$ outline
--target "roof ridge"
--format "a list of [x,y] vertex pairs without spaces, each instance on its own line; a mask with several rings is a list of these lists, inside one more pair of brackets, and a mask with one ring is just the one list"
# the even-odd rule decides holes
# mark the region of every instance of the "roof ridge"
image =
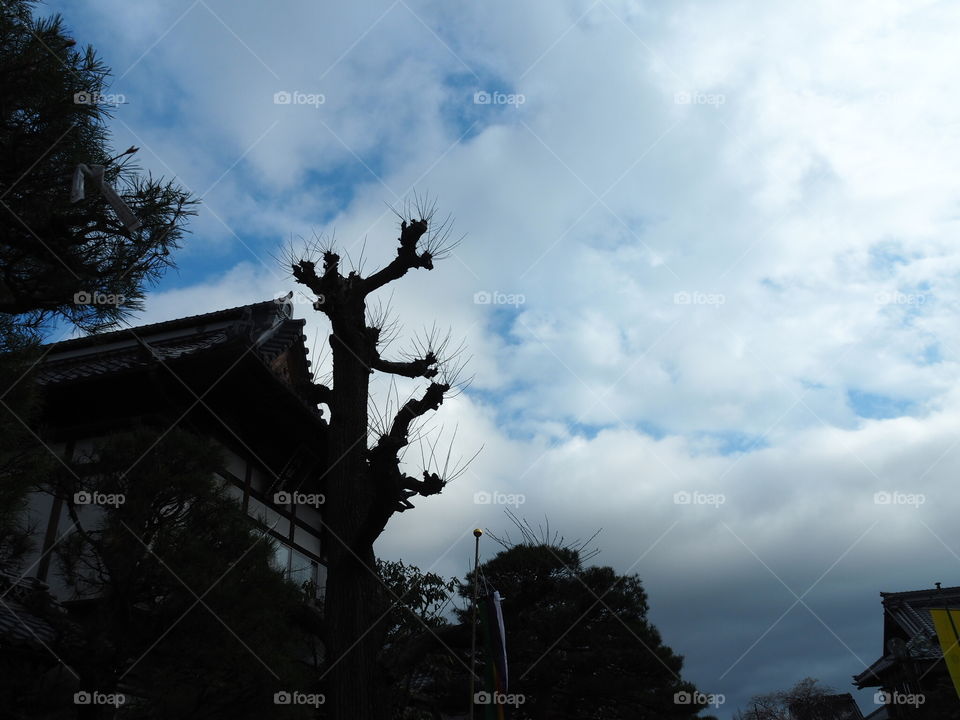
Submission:
[[311,379],[305,334],[306,319],[292,317],[293,308],[289,296],[160,323],[51,344],[48,353],[39,364],[37,379],[42,385],[51,385],[129,371],[159,361],[178,359],[237,342],[248,348],[269,369],[279,372],[272,364],[288,350],[298,356],[295,373],[285,381],[297,388]]
[[258,309],[265,309],[270,305],[288,304],[282,297],[188,316],[141,325],[120,328],[106,332],[92,334],[51,343],[46,343],[41,347],[71,348],[108,343],[125,336],[141,334],[145,332],[154,333],[160,331],[198,324],[203,321],[210,321],[228,317],[233,314],[241,314],[245,311],[253,312]]
[[910,596],[934,595],[941,594],[960,595],[960,586],[950,586],[952,587],[932,588],[908,591],[886,592],[881,591],[880,594],[884,599],[891,598],[903,598]]

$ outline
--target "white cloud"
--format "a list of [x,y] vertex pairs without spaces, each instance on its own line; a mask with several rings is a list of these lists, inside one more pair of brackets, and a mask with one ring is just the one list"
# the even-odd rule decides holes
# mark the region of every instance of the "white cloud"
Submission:
[[[457,485],[393,521],[379,550],[427,565],[454,544],[440,567],[462,575],[474,524],[504,528],[500,507],[473,505],[473,492],[487,489],[527,496],[520,513],[576,537],[603,526],[601,560],[625,570],[677,521],[639,566],[666,634],[702,682],[734,685],[729,695],[765,690],[747,679],[771,661],[773,645],[761,641],[722,682],[718,676],[795,600],[723,523],[800,593],[879,521],[816,589],[825,621],[859,653],[871,653],[881,629],[862,617],[876,611],[876,590],[921,588],[950,575],[953,543],[947,511],[957,460],[951,430],[958,418],[957,186],[956,8],[930,3],[816,3],[793,7],[732,1],[718,4],[680,3],[652,9],[635,3],[405,4],[338,8],[290,2],[278,10],[213,3],[196,5],[124,78],[121,90],[141,100],[119,114],[146,144],[145,164],[181,176],[200,193],[219,179],[180,259],[193,267],[214,256],[205,282],[154,293],[147,317],[161,319],[260,300],[293,287],[268,255],[291,236],[333,232],[355,258],[365,237],[368,271],[391,259],[397,230],[385,208],[412,185],[437,195],[467,241],[432,272],[417,271],[397,282],[391,303],[408,333],[435,321],[467,339],[477,391],[443,408],[439,420],[460,427],[456,448],[487,448]],[[146,6],[138,11],[105,2],[94,18],[111,41],[103,53],[117,68],[132,63],[187,7]],[[858,672],[857,660],[801,606],[781,625],[817,636],[802,661]],[[894,398],[912,416],[879,421],[857,415],[849,391]],[[919,508],[874,506],[873,492],[926,492],[930,502]],[[524,93],[519,108],[473,105],[474,90]],[[323,92],[321,107],[273,105],[274,91]],[[673,505],[673,492],[724,493],[721,507]],[[480,290],[525,296],[517,306],[474,303]],[[805,670],[778,665],[768,681],[789,685]],[[768,613],[752,621],[737,606],[755,596]],[[726,621],[737,629],[704,641],[705,631]],[[725,455],[718,450],[739,437],[748,453]],[[709,612],[693,598],[709,595]],[[638,428],[659,428],[656,440]]]

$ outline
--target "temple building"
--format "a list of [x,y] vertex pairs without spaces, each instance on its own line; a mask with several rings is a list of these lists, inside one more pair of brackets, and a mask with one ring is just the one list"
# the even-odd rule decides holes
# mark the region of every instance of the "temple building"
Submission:
[[[77,459],[108,435],[147,423],[152,427],[180,427],[210,439],[222,448],[226,461],[217,474],[250,515],[261,520],[265,530],[279,542],[275,565],[298,584],[308,583],[321,596],[325,583],[322,478],[324,436],[327,426],[310,392],[312,385],[304,333],[305,320],[293,320],[290,299],[279,299],[47,345],[35,376],[42,389],[41,438],[60,457]],[[42,540],[25,563],[28,577],[47,584],[57,601],[71,600],[53,561],[53,546],[70,524],[63,499],[39,491],[31,496],[30,513]],[[90,519],[100,508],[90,505],[77,508]],[[314,503],[297,502],[302,498],[313,498]]]

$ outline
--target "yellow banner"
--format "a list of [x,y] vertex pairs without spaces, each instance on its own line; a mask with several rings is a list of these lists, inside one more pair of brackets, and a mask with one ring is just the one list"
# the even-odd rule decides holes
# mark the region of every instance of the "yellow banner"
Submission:
[[930,611],[947,667],[956,690],[960,698],[960,638],[957,634],[960,629],[960,610],[951,609],[948,616],[948,609],[931,609]]

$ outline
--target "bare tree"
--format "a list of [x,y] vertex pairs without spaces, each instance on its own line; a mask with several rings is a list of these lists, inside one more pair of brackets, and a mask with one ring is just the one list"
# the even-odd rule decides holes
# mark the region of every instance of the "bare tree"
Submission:
[[788,689],[753,696],[749,702],[747,710],[738,712],[734,720],[833,720],[842,718],[852,720],[860,716],[850,695],[840,695],[832,688],[821,685],[817,679],[807,677]]
[[[331,464],[325,477],[328,576],[325,604],[327,660],[326,679],[332,717],[341,720],[379,720],[387,715],[382,675],[376,657],[382,647],[386,613],[373,546],[394,513],[412,509],[411,497],[437,495],[459,470],[425,468],[420,479],[404,473],[401,460],[405,448],[416,440],[421,417],[438,409],[446,397],[462,387],[462,347],[451,347],[450,337],[431,329],[416,341],[411,352],[391,360],[380,355],[385,343],[397,333],[386,308],[369,300],[372,293],[416,269],[432,270],[435,262],[447,256],[460,240],[451,240],[449,219],[434,223],[436,205],[417,196],[399,213],[400,232],[396,257],[382,269],[362,277],[362,261],[345,275],[331,241],[319,241],[307,257],[288,257],[295,280],[317,296],[313,307],[327,316],[331,326],[332,382],[314,385],[316,401],[328,405],[330,417],[326,452]],[[429,384],[420,395],[397,404],[392,418],[371,414],[369,404],[371,374],[375,371],[405,378],[429,380]],[[323,260],[319,271],[314,260]]]

